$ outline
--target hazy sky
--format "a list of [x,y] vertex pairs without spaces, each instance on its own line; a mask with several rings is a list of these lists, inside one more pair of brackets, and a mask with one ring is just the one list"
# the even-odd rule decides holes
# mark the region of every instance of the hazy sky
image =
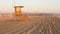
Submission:
[[[15,1],[16,5],[21,5],[25,7],[23,9],[22,7],[22,12],[28,12],[39,13],[39,12],[42,13],[60,13],[60,0],[15,0],[16,2]],[[14,0],[0,0],[0,13],[3,12],[13,12],[14,10],[13,11],[14,5]]]

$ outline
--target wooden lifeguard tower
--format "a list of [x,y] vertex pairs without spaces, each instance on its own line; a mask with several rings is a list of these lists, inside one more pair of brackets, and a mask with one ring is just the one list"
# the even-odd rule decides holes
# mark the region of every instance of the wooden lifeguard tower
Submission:
[[14,6],[15,14],[15,16],[20,17],[22,16],[22,13],[21,8],[23,8],[23,6]]
[[14,16],[15,20],[21,20],[28,21],[28,15],[26,14],[22,14],[21,8],[25,7],[23,6],[15,6],[15,0],[14,1],[14,13],[15,11]]

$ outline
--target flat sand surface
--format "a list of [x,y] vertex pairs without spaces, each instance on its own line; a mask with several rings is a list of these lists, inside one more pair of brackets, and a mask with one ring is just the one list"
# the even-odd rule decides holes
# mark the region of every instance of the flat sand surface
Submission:
[[60,34],[60,18],[59,17],[49,16],[29,16],[29,21],[27,22],[22,21],[24,20],[20,20],[14,21],[13,19],[9,20],[8,18],[8,20],[4,19],[6,20],[0,20],[0,34]]

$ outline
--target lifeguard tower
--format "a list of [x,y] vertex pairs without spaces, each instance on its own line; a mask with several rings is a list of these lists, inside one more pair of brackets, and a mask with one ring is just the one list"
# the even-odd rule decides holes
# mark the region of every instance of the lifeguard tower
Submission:
[[23,6],[15,6],[15,0],[14,1],[14,13],[15,11],[14,15],[14,19],[17,20],[21,20],[28,21],[28,15],[26,14],[22,14],[21,8],[25,7]]
[[24,7],[22,6],[14,6],[15,14],[16,17],[21,17],[22,15],[21,7],[22,8]]

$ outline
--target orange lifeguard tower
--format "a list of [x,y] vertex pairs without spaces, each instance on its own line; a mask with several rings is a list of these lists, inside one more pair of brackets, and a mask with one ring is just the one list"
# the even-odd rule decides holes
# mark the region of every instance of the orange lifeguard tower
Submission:
[[15,10],[15,16],[20,17],[22,16],[22,13],[21,8],[23,8],[23,6],[14,6]]
[[28,21],[28,15],[26,14],[23,15],[21,9],[22,8],[24,7],[22,6],[15,6],[15,0],[14,1],[14,12],[15,10],[14,16],[15,20],[21,20]]

